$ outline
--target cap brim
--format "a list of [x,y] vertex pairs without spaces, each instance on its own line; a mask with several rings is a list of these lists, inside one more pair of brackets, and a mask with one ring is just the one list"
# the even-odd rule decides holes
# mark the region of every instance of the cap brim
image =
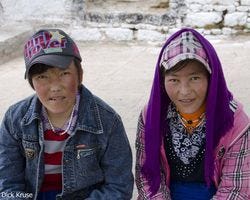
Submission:
[[70,64],[74,58],[73,56],[69,56],[55,55],[50,54],[46,55],[43,55],[36,58],[28,65],[30,66],[26,68],[25,77],[26,79],[28,75],[30,69],[33,65],[38,64],[38,63],[47,65],[60,68],[62,69],[66,69]]

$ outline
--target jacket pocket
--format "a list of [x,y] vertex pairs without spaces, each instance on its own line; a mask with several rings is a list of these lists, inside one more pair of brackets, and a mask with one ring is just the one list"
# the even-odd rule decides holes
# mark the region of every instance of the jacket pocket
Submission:
[[93,147],[95,148],[81,149],[77,149],[77,158],[79,161],[79,159],[87,157],[95,154],[96,152],[97,147]]
[[40,147],[38,142],[30,141],[23,140],[22,142],[23,148],[23,153],[26,158],[27,162],[29,160],[32,160],[38,157]]
[[76,150],[76,158],[77,168],[79,171],[80,176],[82,176],[86,178],[92,178],[99,174],[101,171],[100,165],[98,157],[99,151],[100,150],[98,145],[94,146],[93,146],[85,148],[81,148]]

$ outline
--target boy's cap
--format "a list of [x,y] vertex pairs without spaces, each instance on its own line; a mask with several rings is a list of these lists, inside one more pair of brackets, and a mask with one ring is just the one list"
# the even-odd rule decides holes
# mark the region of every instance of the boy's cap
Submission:
[[206,52],[205,51],[202,46],[198,40],[193,34],[192,32],[184,32],[179,36],[177,37],[169,43],[169,45],[165,48],[161,58],[160,65],[161,66],[163,66],[166,70],[170,70],[173,67],[179,62],[183,60],[189,59],[193,59],[197,60],[203,64],[211,75],[211,69],[209,65],[209,63]]
[[25,43],[24,48],[24,58],[26,67],[25,78],[27,78],[30,68],[35,64],[39,63],[64,69],[68,67],[74,58],[77,58],[81,62],[82,60],[77,46],[73,40],[63,31],[59,29],[44,29],[37,32]]

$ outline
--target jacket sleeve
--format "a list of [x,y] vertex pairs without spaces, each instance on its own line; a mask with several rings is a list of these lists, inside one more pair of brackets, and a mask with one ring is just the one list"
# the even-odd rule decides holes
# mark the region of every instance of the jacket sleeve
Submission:
[[34,194],[25,192],[26,185],[24,176],[25,172],[24,165],[25,167],[25,161],[24,157],[21,153],[20,145],[18,141],[14,136],[13,123],[9,114],[10,110],[8,110],[2,122],[0,129],[0,199],[13,199],[17,200],[28,199],[32,199],[33,195]]
[[250,199],[250,136],[250,127],[248,129],[228,151],[225,155],[222,171],[222,176],[218,188],[217,192],[212,199],[215,200],[229,200]]
[[119,116],[116,115],[113,126],[111,130],[107,148],[101,162],[102,167],[105,178],[105,182],[101,188],[92,191],[90,195],[86,200],[104,200],[108,199],[113,200],[129,200],[132,198],[134,179],[132,172],[132,154],[129,142],[127,137],[125,131],[123,124]]
[[138,195],[137,200],[167,200],[171,199],[169,193],[170,195],[169,190],[166,184],[165,180],[165,176],[163,172],[163,170],[161,174],[161,181],[159,189],[157,193],[152,197],[150,197],[149,185],[146,179],[143,175],[141,170],[145,160],[145,147],[144,142],[145,144],[144,135],[144,124],[142,114],[141,112],[138,122],[136,140],[136,145],[135,143],[136,151],[136,155],[135,176],[135,180],[138,191]]

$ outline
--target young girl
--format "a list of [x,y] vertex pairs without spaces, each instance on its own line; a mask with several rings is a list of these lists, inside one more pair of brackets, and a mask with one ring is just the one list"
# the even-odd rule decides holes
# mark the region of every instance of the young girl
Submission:
[[232,94],[227,88],[220,62],[213,47],[204,37],[194,30],[185,28],[179,31],[171,36],[163,47],[159,56],[149,102],[142,111],[139,118],[136,145],[136,182],[139,200],[146,199],[164,200],[168,199],[179,200],[229,200],[250,199],[250,137],[249,118],[244,112],[241,104],[233,98]]
[[36,32],[25,44],[24,53],[26,68],[25,76],[36,93],[32,96],[25,99],[11,106],[6,113],[0,129],[0,200],[9,197],[16,199],[27,199],[50,200],[61,199],[65,200],[88,199],[131,199],[133,187],[132,162],[132,155],[128,140],[120,117],[110,106],[94,95],[85,87],[81,84],[83,72],[81,65],[81,57],[74,41],[64,32],[58,29],[47,29]]

